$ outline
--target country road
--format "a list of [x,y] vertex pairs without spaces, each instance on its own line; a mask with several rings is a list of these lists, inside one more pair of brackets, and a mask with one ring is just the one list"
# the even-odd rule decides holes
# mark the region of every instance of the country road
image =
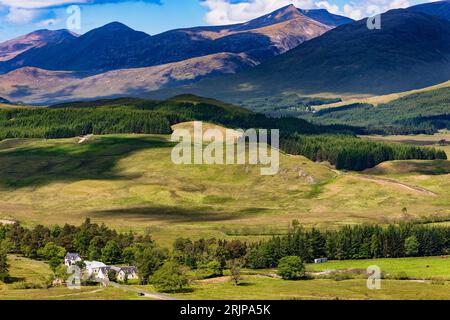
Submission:
[[134,292],[138,294],[143,294],[143,297],[146,297],[161,300],[178,300],[176,298],[158,294],[144,292],[140,290],[136,289],[133,288],[129,286],[123,285],[113,282],[109,282],[109,285],[113,286],[113,287],[128,291]]

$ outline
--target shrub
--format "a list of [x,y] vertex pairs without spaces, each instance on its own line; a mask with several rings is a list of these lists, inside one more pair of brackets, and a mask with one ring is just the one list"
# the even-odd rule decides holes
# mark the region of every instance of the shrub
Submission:
[[301,261],[300,257],[296,256],[288,256],[281,259],[278,266],[278,275],[282,277],[285,280],[296,280],[300,279],[305,278],[305,267],[302,261]]

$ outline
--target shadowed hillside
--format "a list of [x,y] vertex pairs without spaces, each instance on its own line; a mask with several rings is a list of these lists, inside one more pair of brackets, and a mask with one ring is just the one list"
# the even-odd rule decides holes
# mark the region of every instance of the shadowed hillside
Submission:
[[248,71],[235,75],[218,78],[214,81],[204,81],[188,87],[155,93],[155,96],[185,92],[199,93],[229,101],[258,96],[266,96],[287,92],[294,92],[305,94],[333,93],[337,96],[350,94],[382,94],[409,90],[447,81],[450,73],[450,22],[439,17],[405,10],[393,10],[382,15],[382,28],[378,30],[368,30],[365,19],[338,27],[317,38],[304,43],[292,50]]

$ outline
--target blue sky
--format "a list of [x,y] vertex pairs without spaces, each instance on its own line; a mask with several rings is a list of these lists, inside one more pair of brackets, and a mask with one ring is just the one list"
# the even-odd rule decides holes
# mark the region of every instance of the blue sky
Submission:
[[79,33],[83,33],[92,29],[113,21],[120,21],[133,28],[153,34],[180,27],[189,27],[201,25],[211,25],[235,23],[249,20],[291,3],[300,8],[325,8],[332,12],[348,16],[357,19],[393,8],[405,7],[422,2],[429,2],[417,0],[274,0],[129,0],[0,0],[0,41],[4,41],[17,36],[25,34],[38,29],[59,29],[66,28],[68,17],[67,8],[71,5],[78,5],[81,10],[81,28],[73,31]]

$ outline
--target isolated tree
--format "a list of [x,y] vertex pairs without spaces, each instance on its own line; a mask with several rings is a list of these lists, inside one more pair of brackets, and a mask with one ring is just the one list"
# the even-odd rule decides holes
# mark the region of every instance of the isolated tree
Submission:
[[415,256],[418,254],[419,250],[419,243],[416,237],[416,236],[413,235],[405,239],[405,254],[408,256]]
[[281,259],[278,266],[278,275],[282,277],[285,280],[297,280],[301,279],[305,277],[305,267],[303,263],[300,258],[301,257],[295,256],[288,256]]
[[239,285],[240,282],[242,278],[241,277],[241,270],[243,263],[238,259],[234,259],[229,262],[229,266],[231,275],[231,279],[232,281],[235,285]]
[[180,291],[186,288],[189,284],[189,280],[186,274],[186,268],[171,259],[170,261],[165,262],[163,266],[154,273],[151,279],[151,283],[158,289],[156,290],[167,292]]

